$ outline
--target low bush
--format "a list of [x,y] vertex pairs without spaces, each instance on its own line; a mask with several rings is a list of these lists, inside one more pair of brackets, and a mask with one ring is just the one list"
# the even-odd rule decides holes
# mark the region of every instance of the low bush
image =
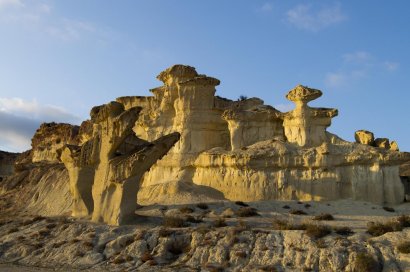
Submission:
[[395,209],[390,207],[384,206],[383,209],[388,212],[395,212]]
[[273,229],[278,230],[305,230],[306,228],[307,227],[303,224],[297,224],[288,220],[275,219],[273,222]]
[[400,253],[409,254],[410,252],[410,241],[407,241],[403,242],[397,245],[397,249]]
[[354,233],[352,229],[348,227],[334,227],[334,232],[339,235],[346,236],[352,235]]
[[152,254],[148,251],[144,252],[140,258],[141,261],[145,263],[146,262],[153,260],[153,258]]
[[362,252],[358,254],[357,255],[354,265],[355,269],[354,271],[361,272],[377,272],[382,271],[382,267],[380,263],[376,260],[369,254],[367,253]]
[[194,209],[191,208],[187,206],[186,206],[179,208],[179,210],[180,212],[185,214],[189,214],[194,212]]
[[255,208],[247,207],[242,207],[235,211],[235,215],[239,216],[240,217],[246,217],[257,216],[258,214],[256,209]]
[[301,210],[295,209],[293,209],[289,211],[290,214],[295,215],[307,215],[307,213]]
[[316,224],[306,224],[305,227],[305,233],[310,237],[316,239],[318,239],[326,236],[332,232],[331,228],[329,226]]
[[223,227],[227,226],[226,222],[224,218],[219,218],[217,219],[213,222],[213,226],[217,228],[222,227]]
[[190,215],[189,215],[186,217],[186,221],[192,223],[202,223],[203,221],[201,218],[192,216]]
[[164,227],[179,228],[184,227],[186,226],[185,221],[181,218],[177,217],[173,217],[167,216],[168,217],[164,217],[163,221],[163,225]]
[[199,203],[196,205],[199,209],[206,210],[210,207],[205,203]]
[[236,201],[235,204],[241,206],[246,207],[250,206],[242,201]]
[[383,223],[381,222],[369,222],[367,226],[367,232],[373,236],[379,236],[389,232],[402,231],[403,229],[404,228],[409,226],[410,222],[410,220],[408,216],[399,216]]
[[334,218],[331,214],[327,213],[322,213],[322,214],[315,216],[314,216],[313,220],[322,221],[329,221],[334,220]]

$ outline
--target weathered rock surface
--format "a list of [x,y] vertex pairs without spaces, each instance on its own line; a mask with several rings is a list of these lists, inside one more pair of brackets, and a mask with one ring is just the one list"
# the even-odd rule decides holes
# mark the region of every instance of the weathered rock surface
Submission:
[[308,106],[308,102],[321,96],[322,91],[299,85],[288,93],[287,98],[295,103],[295,109],[286,113],[282,113],[255,98],[233,101],[215,96],[215,87],[220,82],[213,78],[198,74],[192,66],[175,65],[162,72],[158,77],[165,85],[151,90],[153,97],[124,97],[116,99],[126,107],[141,106],[142,110],[134,128],[137,136],[142,139],[150,141],[173,131],[181,132],[181,139],[162,160],[158,161],[144,176],[142,186],[138,195],[139,202],[143,204],[184,199],[187,192],[184,188],[189,188],[190,192],[204,192],[203,188],[211,189],[206,193],[209,197],[216,196],[215,191],[223,194],[224,198],[231,200],[290,199],[301,199],[328,200],[346,198],[372,201],[378,203],[398,203],[404,200],[404,189],[399,177],[398,166],[404,161],[410,159],[410,153],[400,153],[384,144],[379,144],[380,148],[373,147],[371,133],[361,132],[356,135],[357,140],[361,145],[345,141],[326,131],[331,123],[331,119],[339,114],[336,109],[314,108]]
[[364,130],[360,130],[355,132],[355,138],[356,142],[362,144],[369,145],[373,146],[374,144],[374,135],[372,132]]
[[63,218],[34,218],[24,221],[2,224],[0,228],[0,262],[11,262],[34,267],[51,267],[55,269],[105,271],[197,271],[201,269],[205,271],[342,271],[350,272],[359,271],[359,253],[365,253],[372,258],[377,266],[373,271],[408,271],[410,258],[407,254],[401,253],[395,248],[399,243],[410,239],[410,229],[399,232],[391,232],[378,237],[372,237],[363,233],[345,237],[334,234],[318,240],[312,239],[302,231],[281,231],[265,229],[249,229],[229,227],[215,229],[207,228],[205,232],[199,228],[138,230],[132,227],[114,228],[102,225],[92,225]]
[[13,153],[2,151],[0,151],[0,182],[6,177],[11,175],[15,172],[14,165],[14,164],[16,160],[19,155],[19,153]]
[[135,107],[125,110],[123,104],[116,102],[112,102],[93,108],[90,113],[93,126],[93,136],[81,146],[66,145],[61,155],[61,159],[64,163],[68,171],[70,179],[70,190],[74,197],[73,215],[79,217],[87,216],[92,214],[92,220],[96,222],[103,222],[114,225],[119,225],[131,220],[134,216],[136,205],[136,198],[142,175],[159,159],[166,154],[179,138],[179,133],[171,133],[152,142],[143,141],[136,137],[132,129],[142,108]]
[[386,149],[390,149],[390,145],[389,140],[388,138],[376,138],[374,142],[375,146],[377,147]]
[[32,139],[32,162],[52,162],[54,163],[59,162],[58,156],[59,158],[58,150],[62,148],[66,144],[76,144],[79,127],[68,124],[60,123],[43,123],[40,127],[35,133]]

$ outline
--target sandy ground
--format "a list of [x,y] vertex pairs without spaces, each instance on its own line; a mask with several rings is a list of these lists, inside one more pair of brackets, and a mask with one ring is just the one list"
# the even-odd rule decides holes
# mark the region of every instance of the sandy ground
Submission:
[[[328,225],[333,226],[348,226],[356,232],[365,231],[369,222],[384,222],[390,218],[402,215],[410,215],[410,202],[388,207],[394,209],[394,212],[386,211],[384,206],[362,201],[340,200],[336,201],[318,202],[309,201],[305,202],[295,201],[269,201],[247,202],[246,204],[256,209],[260,216],[239,218],[235,215],[230,215],[229,210],[236,211],[241,206],[229,201],[224,201],[213,203],[206,203],[210,208],[206,211],[199,209],[196,204],[180,205],[154,205],[143,207],[137,210],[137,214],[141,216],[139,223],[144,228],[153,227],[161,222],[163,216],[176,216],[180,213],[179,209],[187,206],[195,210],[191,215],[200,217],[204,216],[203,222],[212,221],[219,217],[224,217],[228,225],[236,225],[237,220],[241,220],[251,227],[264,228],[271,228],[273,219],[288,219],[297,222],[311,221],[317,215],[325,213],[330,214],[334,217],[334,220],[324,222]],[[291,214],[291,210],[300,210],[306,213],[306,215],[295,215]]]

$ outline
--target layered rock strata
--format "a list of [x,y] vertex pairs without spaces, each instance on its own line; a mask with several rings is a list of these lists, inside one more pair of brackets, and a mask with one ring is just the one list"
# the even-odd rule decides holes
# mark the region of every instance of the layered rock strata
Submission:
[[74,197],[73,210],[73,216],[85,216],[92,215],[92,220],[96,222],[103,222],[113,225],[120,225],[132,219],[136,208],[136,197],[139,187],[139,183],[142,176],[156,161],[166,154],[179,138],[179,133],[173,133],[162,137],[152,142],[143,141],[136,137],[132,130],[141,108],[135,107],[125,110],[123,104],[116,102],[111,102],[102,106],[94,107],[91,111],[91,121],[93,125],[93,137],[81,146],[66,145],[60,156],[68,171],[70,179],[70,190]]
[[142,204],[180,200],[188,193],[207,194],[212,197],[221,192],[224,199],[236,200],[289,199],[320,200],[329,200],[348,198],[373,201],[379,203],[398,203],[404,200],[404,189],[399,177],[398,165],[410,158],[408,153],[400,153],[397,146],[391,149],[381,142],[379,146],[370,133],[365,132],[356,136],[357,143],[345,141],[326,131],[333,117],[338,115],[337,109],[308,107],[308,102],[318,98],[322,95],[322,91],[299,85],[290,91],[286,97],[295,103],[295,109],[289,112],[283,113],[263,103],[261,99],[253,98],[242,101],[233,101],[215,96],[215,88],[219,83],[218,79],[198,74],[192,66],[176,65],[165,70],[157,77],[165,85],[151,90],[153,97],[123,97],[116,99],[126,107],[141,106],[142,110],[134,128],[135,133],[142,139],[149,141],[173,131],[181,132],[181,139],[162,160],[158,161],[144,176],[142,186],[138,198]]

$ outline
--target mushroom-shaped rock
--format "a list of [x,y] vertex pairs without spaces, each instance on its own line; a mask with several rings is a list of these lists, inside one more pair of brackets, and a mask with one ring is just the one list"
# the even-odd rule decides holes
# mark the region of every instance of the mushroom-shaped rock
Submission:
[[376,138],[374,142],[375,142],[375,146],[380,148],[389,149],[390,149],[390,145],[389,140],[388,138]]
[[390,150],[393,151],[399,151],[399,149],[398,145],[396,141],[392,141],[390,144]]
[[167,86],[175,85],[176,84],[180,82],[188,80],[198,76],[198,74],[195,69],[196,68],[186,65],[177,64],[170,67],[160,73],[157,77],[157,79],[163,82]]
[[321,96],[322,92],[319,90],[310,88],[300,85],[298,85],[287,94],[286,98],[294,102],[296,106],[294,110],[287,112],[284,116],[284,125],[285,135],[288,141],[304,147],[311,147],[318,146],[327,141],[326,129],[331,123],[331,119],[338,114],[337,109],[319,108],[312,108],[307,105],[308,102]]
[[357,143],[368,145],[374,145],[374,135],[372,132],[365,130],[359,130],[355,132],[355,139]]
[[297,85],[294,89],[290,90],[286,96],[287,99],[294,102],[301,102],[306,103],[310,101],[314,100],[322,96],[322,92],[320,90],[307,87],[302,85]]

